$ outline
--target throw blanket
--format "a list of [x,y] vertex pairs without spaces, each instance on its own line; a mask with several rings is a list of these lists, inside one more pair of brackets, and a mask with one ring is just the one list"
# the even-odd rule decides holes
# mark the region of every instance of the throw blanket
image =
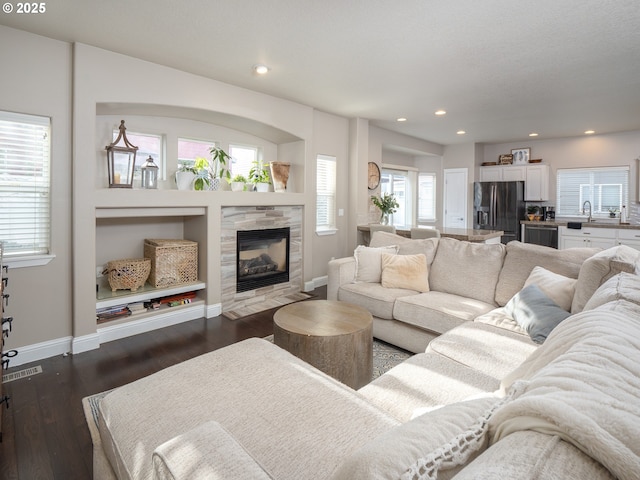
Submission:
[[[539,349],[505,380],[513,399],[509,401],[493,415],[489,422],[489,432],[492,444],[510,433],[522,430],[532,430],[561,437],[604,465],[613,475],[621,479],[637,479],[640,471],[640,319],[604,311],[594,310],[575,315],[558,326]],[[516,383],[509,385],[514,378],[521,378]]]

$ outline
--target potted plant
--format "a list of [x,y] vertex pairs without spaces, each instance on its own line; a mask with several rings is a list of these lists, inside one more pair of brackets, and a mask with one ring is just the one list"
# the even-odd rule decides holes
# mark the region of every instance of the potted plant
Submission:
[[243,191],[247,182],[247,180],[243,175],[239,174],[233,177],[231,181],[231,190],[234,191]]
[[188,190],[192,188],[196,190],[203,190],[208,189],[211,183],[211,172],[209,169],[209,162],[204,157],[196,157],[193,165],[186,164],[182,163],[176,174],[176,182],[179,190]]
[[609,217],[612,218],[616,218],[616,217],[618,210],[617,208],[610,208],[608,209],[609,213]]
[[183,163],[175,173],[175,179],[178,190],[191,190],[193,187],[193,183],[196,177],[196,172],[194,167]]
[[260,160],[254,161],[249,173],[249,181],[255,185],[256,191],[261,192],[268,192],[271,178],[267,169]]
[[385,193],[379,197],[375,196],[371,197],[372,201],[377,208],[381,211],[381,216],[380,223],[386,225],[389,223],[389,215],[395,213],[399,205],[395,198],[395,194]]
[[527,214],[528,218],[530,221],[539,220],[540,216],[538,215],[539,211],[539,207],[535,205],[531,205],[527,207]]
[[212,157],[212,163],[211,167],[212,177],[212,190],[219,190],[221,187],[221,179],[225,179],[229,183],[231,176],[228,164],[231,158],[223,149],[215,146],[210,148],[210,153]]

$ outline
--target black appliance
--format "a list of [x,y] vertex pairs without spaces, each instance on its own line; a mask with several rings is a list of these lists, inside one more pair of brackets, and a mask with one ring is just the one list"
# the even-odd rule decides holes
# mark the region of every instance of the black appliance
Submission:
[[558,227],[554,225],[544,225],[544,222],[536,222],[537,224],[525,224],[524,242],[556,248],[558,248]]
[[514,181],[512,182],[474,182],[474,229],[487,230],[500,230],[504,231],[500,241],[505,244],[513,240],[521,240],[520,227],[520,221],[525,218],[524,181]]

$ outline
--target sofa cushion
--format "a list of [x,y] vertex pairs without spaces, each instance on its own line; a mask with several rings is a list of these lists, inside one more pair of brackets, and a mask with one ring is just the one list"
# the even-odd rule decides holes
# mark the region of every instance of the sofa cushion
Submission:
[[474,322],[492,326],[517,333],[528,337],[528,333],[511,317],[506,313],[504,307],[499,307],[485,314],[479,316],[474,319]]
[[453,329],[431,341],[426,351],[438,354],[467,366],[494,378],[500,380],[525,360],[538,347],[527,335],[498,328],[478,322],[468,322]]
[[609,279],[599,287],[593,295],[585,305],[584,311],[595,309],[610,302],[620,300],[625,300],[640,306],[640,275],[625,273],[621,273]]
[[605,281],[621,272],[636,273],[640,270],[640,251],[624,245],[620,245],[600,252],[586,260],[580,270],[576,286],[576,290],[571,309],[572,313],[577,313],[583,310],[587,302],[596,291]]
[[153,453],[154,480],[209,480],[215,478],[231,478],[239,480],[269,480],[273,479],[232,436],[229,432],[217,422],[209,421],[160,445]]
[[541,290],[559,306],[565,310],[570,312],[573,299],[577,280],[552,272],[540,266],[535,266],[531,273],[525,282],[524,287],[534,284],[538,286]]
[[487,304],[494,304],[495,290],[505,253],[505,246],[501,244],[492,244],[474,243],[447,238],[440,238],[438,249],[429,273],[429,281],[431,290],[448,293],[478,300]]
[[467,321],[471,321],[476,317],[492,310],[495,306],[471,298],[432,290],[428,292],[407,296],[397,297],[393,310],[393,319],[438,333],[443,333]]
[[485,395],[495,391],[499,386],[499,380],[433,352],[416,354],[390,370],[367,385],[359,389],[358,393],[370,403],[393,416],[401,422],[405,422],[429,409],[465,400],[472,396]]
[[[427,453],[437,449],[465,431],[487,410],[498,400],[494,398],[484,398],[448,405],[415,418],[373,439],[350,455],[332,475],[331,480],[383,480],[400,478],[407,469]],[[438,480],[445,480],[453,477],[463,466],[444,471],[438,475]]]
[[408,289],[423,292],[429,292],[428,276],[428,272],[425,254],[407,255],[391,255],[386,253],[382,255],[382,269],[381,282],[383,287],[388,288],[395,288]]
[[613,480],[614,478],[602,465],[569,443],[562,441],[559,437],[531,431],[521,431],[508,436],[491,446],[467,466],[456,476],[456,480],[483,480],[506,479],[531,480],[583,479],[596,480]]
[[562,321],[572,314],[560,307],[535,284],[531,284],[516,294],[504,307],[505,312],[527,331],[532,340],[537,343],[543,343],[551,331]]
[[373,234],[369,247],[377,247],[393,245],[397,245],[398,249],[398,254],[403,255],[411,255],[423,253],[427,259],[427,266],[431,265],[435,257],[440,238],[420,239],[412,239],[387,232],[378,231]]
[[600,250],[595,248],[574,248],[563,250],[559,250],[549,247],[512,241],[506,245],[506,254],[495,292],[495,303],[500,306],[504,306],[516,293],[522,289],[527,279],[535,266],[540,266],[555,273],[571,278],[577,278],[582,264],[585,260]]
[[381,279],[381,259],[383,253],[392,254],[396,254],[398,250],[397,246],[389,246],[374,248],[359,245],[354,251],[354,257],[356,262],[355,277],[355,282],[379,283]]
[[416,295],[416,291],[412,290],[393,288],[386,288],[378,283],[354,283],[343,285],[338,292],[338,300],[358,305],[368,310],[374,316],[383,319],[389,320],[393,319],[393,311],[396,300],[403,297]]

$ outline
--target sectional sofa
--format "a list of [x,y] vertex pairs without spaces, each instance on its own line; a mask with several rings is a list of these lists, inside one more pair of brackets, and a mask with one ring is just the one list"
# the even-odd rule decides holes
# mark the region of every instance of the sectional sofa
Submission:
[[[376,311],[377,324],[391,321],[397,339],[424,332],[417,341],[400,342],[415,348],[422,342],[426,348],[356,392],[267,341],[253,338],[206,354],[114,390],[101,400],[99,416],[100,441],[94,445],[94,478],[143,479],[368,479],[588,478],[592,479],[635,478],[640,468],[640,320],[640,284],[638,252],[624,247],[599,252],[580,250],[562,252],[519,244],[479,246],[447,239],[398,245],[381,238],[385,252],[364,251],[365,271],[347,273],[347,259],[332,264],[328,292],[342,300],[361,282],[384,299],[377,304],[371,293],[363,297],[371,308],[386,306],[388,319]],[[433,291],[438,308],[422,297],[396,311],[406,313],[410,308],[429,323],[419,326],[394,318],[395,303],[407,297],[420,297]],[[464,265],[467,273],[458,281],[434,279],[441,272],[450,277]],[[362,276],[380,273],[380,282],[362,282]],[[440,254],[446,255],[450,269],[438,264]],[[433,254],[413,253],[427,245]],[[382,295],[384,288],[394,289],[392,298]],[[487,272],[485,259],[497,263]],[[378,328],[376,337],[392,329]],[[470,277],[484,274],[482,283]]]

